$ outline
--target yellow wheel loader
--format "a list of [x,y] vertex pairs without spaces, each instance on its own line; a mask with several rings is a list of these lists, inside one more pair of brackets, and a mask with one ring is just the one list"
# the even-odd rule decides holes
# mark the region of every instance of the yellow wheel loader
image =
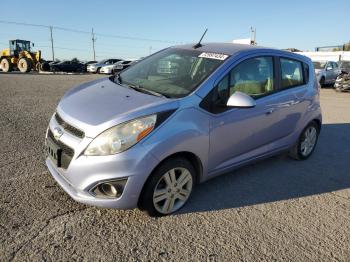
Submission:
[[35,70],[39,71],[40,65],[43,61],[41,58],[41,51],[33,52],[31,50],[31,46],[35,46],[29,41],[16,39],[17,40],[9,40],[9,47],[1,51],[0,56],[0,66],[3,72],[10,72],[16,69],[23,73],[30,72],[28,71]]

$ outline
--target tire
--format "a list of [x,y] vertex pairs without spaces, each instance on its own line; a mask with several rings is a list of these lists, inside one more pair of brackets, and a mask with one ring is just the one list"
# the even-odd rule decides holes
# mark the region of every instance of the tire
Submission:
[[324,87],[325,83],[325,77],[321,77],[320,82],[319,81],[321,88]]
[[97,74],[100,74],[100,69],[102,68],[98,68],[96,71]]
[[187,202],[193,190],[195,183],[196,174],[193,166],[187,159],[181,158],[171,158],[159,165],[150,176],[146,182],[142,191],[139,202],[139,208],[148,212],[149,216],[162,216],[169,215],[181,209]]
[[[314,121],[312,121],[305,127],[300,136],[296,144],[291,149],[289,153],[289,156],[297,160],[305,160],[309,158],[312,154],[316,147],[318,141],[318,137],[320,132],[320,128],[318,124]],[[315,132],[313,137],[313,135],[309,132]],[[303,145],[304,142],[304,147]]]
[[13,66],[10,59],[8,58],[3,58],[0,63],[1,64],[1,68],[3,72],[9,72],[13,71]]
[[20,58],[18,62],[17,66],[20,71],[20,72],[25,73],[29,72],[30,70],[31,72],[31,68],[32,66],[30,60],[29,60],[26,58]]

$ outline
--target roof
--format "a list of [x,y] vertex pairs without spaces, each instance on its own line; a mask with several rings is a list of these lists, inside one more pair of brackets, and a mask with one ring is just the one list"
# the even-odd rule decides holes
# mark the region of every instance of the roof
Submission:
[[[243,51],[252,50],[263,50],[261,49],[267,50],[267,48],[262,47],[258,46],[230,43],[202,43],[202,46],[195,49],[197,50],[205,52],[224,53],[222,54],[232,55],[239,52]],[[174,47],[188,49],[193,49],[194,44],[186,44],[184,45],[180,45]]]
[[[245,51],[251,51],[258,50],[270,52],[271,51],[275,52],[276,54],[283,55],[292,56],[301,60],[303,60],[306,62],[311,63],[311,59],[305,56],[287,51],[271,48],[262,47],[260,46],[250,45],[231,43],[203,43],[201,47],[194,49],[204,52],[220,53],[232,56]],[[187,44],[183,45],[173,46],[176,48],[181,48],[185,49],[194,50],[193,47],[196,44]]]

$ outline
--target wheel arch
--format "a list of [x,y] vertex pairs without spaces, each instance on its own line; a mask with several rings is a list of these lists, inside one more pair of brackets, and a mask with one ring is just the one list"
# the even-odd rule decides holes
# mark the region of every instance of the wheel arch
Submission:
[[319,129],[320,132],[321,130],[322,124],[320,119],[316,118],[311,121],[309,122],[315,122],[317,125]]
[[142,188],[138,201],[138,205],[140,208],[140,201],[142,196],[145,189],[145,184],[146,186],[147,182],[156,169],[166,161],[173,158],[183,158],[187,160],[192,164],[194,168],[196,173],[195,176],[195,183],[198,184],[201,180],[201,179],[203,172],[203,167],[202,162],[199,157],[195,154],[191,152],[187,151],[180,151],[182,152],[177,152],[170,155],[164,158],[153,168],[148,177],[145,181]]

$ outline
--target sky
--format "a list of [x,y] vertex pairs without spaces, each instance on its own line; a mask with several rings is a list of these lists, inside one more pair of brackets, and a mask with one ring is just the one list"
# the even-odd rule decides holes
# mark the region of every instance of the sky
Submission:
[[[79,0],[42,1],[38,0],[25,1],[21,0],[1,2],[1,10],[16,10],[9,12],[2,12],[0,19],[0,50],[8,46],[8,40],[17,38],[31,41],[35,43],[34,49],[42,49],[43,59],[52,60],[50,36],[49,28],[2,23],[3,21],[53,26],[53,33],[55,58],[64,59],[70,59],[76,57],[81,60],[93,60],[92,41],[90,32],[92,27],[96,33],[96,60],[107,58],[136,58],[146,56],[165,47],[185,43],[192,43],[198,41],[205,29],[209,28],[203,42],[229,42],[235,39],[250,37],[250,26],[256,27],[256,38],[258,45],[279,48],[295,48],[312,51],[318,46],[339,45],[350,41],[349,17],[350,0],[324,0],[312,1],[302,0],[284,1],[280,0],[208,1],[203,0],[153,1],[130,0],[126,1],[106,0],[101,1]],[[55,27],[72,29],[77,31],[61,30]]]

